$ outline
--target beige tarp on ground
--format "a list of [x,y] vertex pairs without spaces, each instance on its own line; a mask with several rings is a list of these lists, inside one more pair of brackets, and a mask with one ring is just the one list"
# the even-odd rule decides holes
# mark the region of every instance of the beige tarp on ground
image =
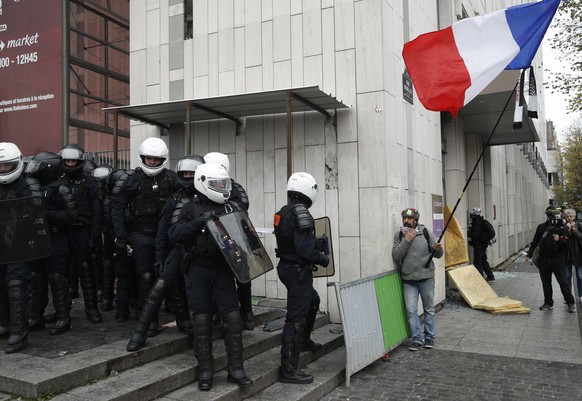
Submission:
[[[469,263],[467,244],[464,233],[458,221],[454,215],[445,231],[444,238],[445,260],[445,268],[447,269],[454,266]],[[451,210],[449,206],[445,204],[444,213],[444,221],[447,222],[451,214]]]
[[472,308],[476,309],[485,310],[495,314],[508,313],[529,313],[529,308],[524,308],[521,301],[514,300],[506,297],[499,297],[484,278],[481,275],[473,265],[467,265],[447,270],[449,276],[465,300]]

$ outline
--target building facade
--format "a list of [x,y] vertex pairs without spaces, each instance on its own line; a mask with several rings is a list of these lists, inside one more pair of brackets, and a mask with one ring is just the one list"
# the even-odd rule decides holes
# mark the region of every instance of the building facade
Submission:
[[[400,210],[411,206],[420,210],[420,222],[439,232],[443,226],[442,205],[454,206],[487,141],[479,122],[486,110],[478,108],[453,120],[444,113],[428,112],[410,92],[401,53],[403,44],[422,33],[448,26],[459,19],[483,14],[509,5],[504,0],[491,2],[403,0],[151,0],[130,2],[130,104],[153,104],[315,86],[351,107],[334,111],[332,120],[316,112],[292,113],[291,170],[311,172],[319,184],[318,198],[311,210],[314,217],[329,216],[332,226],[336,275],[317,279],[315,285],[322,298],[322,305],[336,322],[340,316],[331,282],[347,282],[397,268],[390,255],[393,241],[401,223]],[[137,147],[148,136],[160,136],[168,142],[173,163],[188,152],[202,155],[213,150],[229,155],[232,176],[247,189],[250,201],[249,215],[256,227],[272,227],[273,213],[286,203],[288,118],[280,113],[246,117],[242,129],[229,120],[198,121],[185,128],[186,119],[165,129],[136,120],[132,122],[130,138],[132,165],[137,166]],[[474,205],[482,208],[486,218],[494,223],[499,241],[488,251],[492,264],[498,264],[528,244],[548,202],[547,178],[542,174],[545,157],[545,124],[527,119],[525,137],[495,134],[494,146],[487,147],[455,214],[464,230],[467,226],[468,212]],[[253,281],[253,295],[285,299],[285,289],[274,270]],[[499,79],[479,101],[503,105],[515,83],[505,84]],[[436,302],[445,300],[445,260],[437,260]],[[265,233],[263,242],[275,263],[275,238]],[[543,99],[542,84],[538,95]],[[541,109],[539,122],[545,117]]]

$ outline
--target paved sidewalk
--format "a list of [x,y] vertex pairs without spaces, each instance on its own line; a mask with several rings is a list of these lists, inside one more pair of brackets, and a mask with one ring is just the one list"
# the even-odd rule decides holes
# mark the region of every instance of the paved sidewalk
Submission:
[[387,362],[379,360],[352,376],[350,387],[340,386],[320,400],[327,401],[346,400],[366,400],[370,401],[393,400],[582,400],[582,372],[581,307],[579,303],[577,313],[568,313],[557,283],[554,278],[554,311],[540,311],[539,307],[543,302],[543,294],[537,268],[525,263],[513,262],[508,265],[505,271],[495,273],[497,279],[490,285],[499,295],[522,301],[525,306],[531,308],[531,313],[522,315],[495,315],[469,308],[455,291],[449,291],[447,302],[437,314],[437,337],[435,348],[431,350],[422,349],[417,352],[409,352],[407,343],[394,350]]

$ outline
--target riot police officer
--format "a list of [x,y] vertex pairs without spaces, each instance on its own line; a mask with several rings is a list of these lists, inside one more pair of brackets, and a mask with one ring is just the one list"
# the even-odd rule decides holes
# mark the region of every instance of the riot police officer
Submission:
[[[139,284],[138,307],[141,309],[147,296],[154,284],[156,275],[155,266],[155,242],[159,218],[165,203],[174,191],[176,182],[175,174],[166,168],[168,161],[168,148],[162,139],[151,137],[143,141],[139,148],[139,165],[132,175],[128,176],[123,186],[115,189],[111,201],[111,211],[115,236],[115,242],[118,253],[128,251],[135,260]],[[118,320],[127,319],[129,312],[129,288],[120,286],[118,281],[117,306]],[[159,327],[157,318],[151,324],[150,335],[154,335]],[[127,276],[130,272],[124,271],[117,271],[118,276]],[[128,265],[120,265],[119,269],[127,269]],[[132,222],[128,227],[127,213]],[[120,284],[129,285],[129,281],[124,281]]]
[[55,335],[63,334],[71,328],[70,308],[71,303],[67,278],[66,262],[70,254],[67,236],[67,231],[72,224],[77,221],[77,206],[72,189],[62,177],[64,166],[61,156],[51,152],[40,152],[34,156],[27,166],[26,170],[27,176],[36,178],[40,183],[45,203],[46,213],[50,231],[52,248],[51,255],[35,263],[35,270],[32,283],[30,315],[28,326],[30,330],[44,329],[45,325],[44,311],[48,302],[47,286],[50,282],[56,321],[53,327],[48,334]]
[[63,158],[66,183],[72,188],[78,208],[77,220],[67,229],[67,236],[71,253],[71,276],[72,282],[68,284],[75,292],[76,282],[76,272],[79,276],[84,300],[86,318],[93,323],[102,323],[102,317],[98,307],[96,281],[91,264],[91,253],[96,252],[102,241],[101,234],[102,208],[99,184],[92,175],[86,175],[83,170],[86,162],[84,149],[75,144],[65,145],[58,154]]
[[[28,343],[28,305],[29,299],[28,295],[33,268],[31,261],[17,261],[0,267],[0,336],[8,336],[8,344],[5,350],[6,354],[18,352],[26,347]],[[22,155],[19,149],[15,144],[3,141],[0,145],[0,200],[14,200],[34,196],[40,199],[41,195],[39,182],[32,178],[24,178],[22,173],[24,165]],[[6,235],[9,227],[6,227]]]
[[161,270],[160,275],[148,295],[137,325],[126,348],[128,352],[135,352],[144,345],[150,325],[156,318],[163,299],[167,298],[171,306],[171,310],[175,316],[178,329],[187,334],[192,334],[192,324],[189,317],[189,310],[187,305],[183,274],[181,270],[182,252],[178,249],[171,246],[168,239],[168,228],[176,222],[183,206],[187,204],[197,195],[194,186],[194,176],[196,168],[205,162],[200,155],[192,155],[181,159],[176,166],[176,171],[180,187],[172,196],[165,205],[158,226],[158,231],[156,237],[156,264]]
[[113,308],[114,276],[112,259],[113,260],[114,239],[110,209],[110,191],[108,190],[109,178],[112,172],[112,167],[104,163],[90,172],[98,183],[100,190],[102,209],[102,226],[101,224],[102,237],[98,246],[93,248],[91,254],[91,262],[96,282],[98,299],[101,305],[101,310],[108,311]]
[[277,270],[280,279],[287,289],[287,312],[282,335],[280,381],[288,383],[305,384],[313,382],[313,376],[298,369],[300,351],[305,350],[315,351],[322,347],[309,338],[313,329],[320,301],[319,295],[313,287],[312,265],[317,264],[326,267],[329,263],[329,258],[317,249],[316,244],[314,220],[308,209],[316,199],[317,189],[317,184],[315,180],[310,174],[303,172],[291,174],[287,186],[287,194],[290,202],[281,208],[274,216],[274,231],[277,242],[277,255],[280,259]]
[[[247,283],[242,283],[237,278],[236,283],[240,306],[240,311],[244,324],[246,330],[253,330],[255,326],[254,316],[252,306],[252,289],[251,280]],[[238,208],[247,212],[249,208],[249,202],[247,194],[244,187],[231,178],[231,191],[230,202],[236,204]],[[204,156],[204,160],[208,163],[217,163],[223,166],[230,175],[230,163],[227,155],[219,152],[209,152]]]
[[242,338],[243,324],[238,306],[238,300],[233,273],[215,241],[205,228],[206,222],[218,215],[235,211],[237,206],[229,202],[231,187],[231,181],[225,169],[216,163],[206,163],[197,167],[194,179],[195,188],[200,194],[183,207],[177,222],[170,227],[168,234],[171,242],[183,245],[191,261],[186,276],[186,286],[193,314],[195,353],[199,369],[198,386],[201,391],[211,390],[213,381],[212,330],[211,320],[213,311],[212,299],[215,300],[225,326],[225,335],[224,339],[228,358],[228,373],[227,380],[236,383],[240,388],[250,387],[253,383],[246,373],[243,364],[243,347]]

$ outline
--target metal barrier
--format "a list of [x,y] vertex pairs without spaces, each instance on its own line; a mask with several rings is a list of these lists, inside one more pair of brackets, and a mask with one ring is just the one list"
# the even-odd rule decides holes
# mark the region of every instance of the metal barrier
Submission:
[[[118,168],[123,169],[130,169],[130,149],[119,149],[117,153]],[[113,160],[114,154],[113,156],[113,151],[104,151],[100,152],[96,152],[94,153],[96,160],[96,165],[107,164],[113,166],[114,165]]]
[[336,294],[343,327],[346,352],[346,386],[350,386],[350,376],[357,372],[395,348],[410,337],[403,296],[403,290],[400,272],[393,271],[343,284],[335,283]]

